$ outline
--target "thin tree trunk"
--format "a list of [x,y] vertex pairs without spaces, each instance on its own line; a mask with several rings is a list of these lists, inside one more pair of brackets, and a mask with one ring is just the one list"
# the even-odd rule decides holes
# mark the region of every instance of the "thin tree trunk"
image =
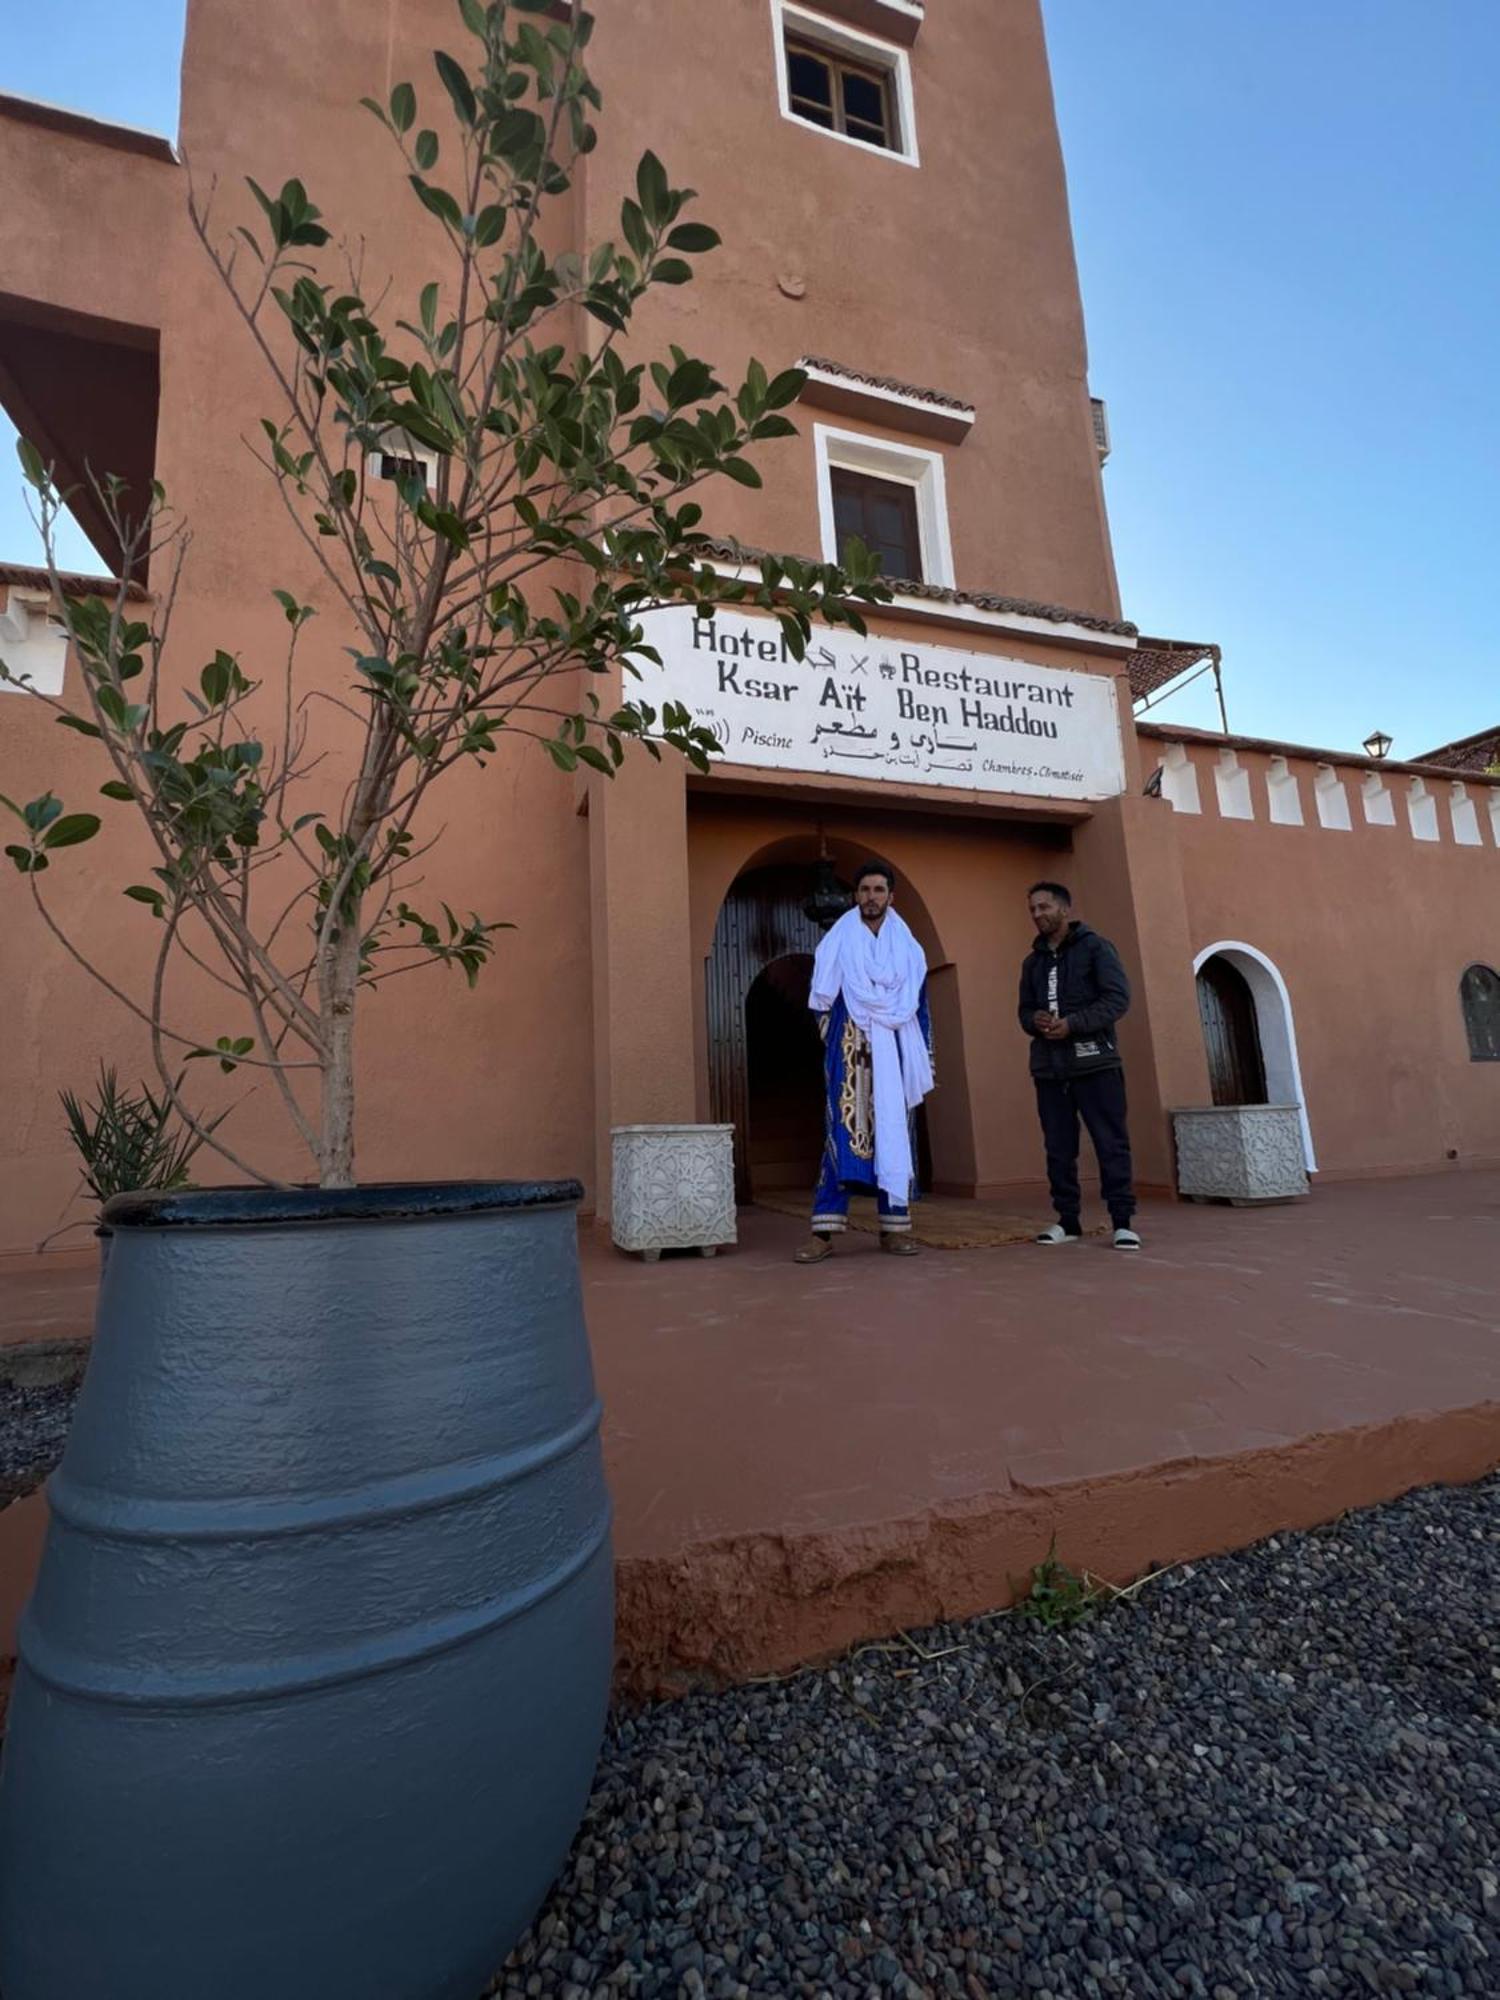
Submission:
[[320,1008],[326,1051],[323,1065],[322,1126],[319,1154],[320,1184],[328,1189],[354,1187],[354,1127],[355,1107],[354,1036],[360,936],[357,913],[351,912],[322,955],[319,970]]

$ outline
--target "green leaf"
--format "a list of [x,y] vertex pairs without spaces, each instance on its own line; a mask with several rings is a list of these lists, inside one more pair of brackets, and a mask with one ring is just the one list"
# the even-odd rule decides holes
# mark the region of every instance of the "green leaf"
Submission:
[[637,194],[641,208],[649,222],[656,228],[667,222],[670,193],[666,174],[661,162],[653,152],[648,150],[643,156],[637,170]]
[[134,800],[135,795],[130,786],[120,780],[110,780],[100,787],[101,796],[128,803]]
[[411,175],[410,181],[419,198],[428,210],[442,219],[457,232],[462,230],[462,213],[456,200],[448,191],[428,183],[416,175]]
[[651,275],[653,282],[674,285],[686,284],[693,279],[693,269],[685,260],[668,258],[659,261],[653,266]]
[[418,165],[424,172],[429,171],[436,163],[439,156],[439,144],[438,135],[432,129],[423,129],[418,135],[414,148],[414,155]]
[[700,253],[709,251],[718,246],[722,240],[718,232],[706,224],[690,222],[681,224],[672,229],[666,240],[668,248],[690,253]]
[[621,226],[628,245],[638,260],[644,263],[650,251],[650,233],[640,206],[627,198],[621,206]]
[[314,615],[312,607],[300,605],[290,593],[281,589],[274,589],[272,595],[281,606],[288,622],[294,627],[298,627]]
[[31,849],[15,844],[6,845],[4,850],[21,874],[39,872],[48,865],[45,856],[33,853]]
[[17,453],[24,477],[29,484],[40,490],[50,485],[50,475],[37,447],[25,438],[18,437],[16,443]]
[[786,406],[797,399],[806,383],[807,378],[805,370],[794,368],[779,373],[768,385],[765,400],[766,408],[773,410]]
[[732,457],[724,460],[718,469],[738,483],[749,488],[760,488],[763,483],[761,475],[755,467],[741,458]]
[[450,510],[433,508],[431,512],[431,526],[455,549],[461,551],[468,549],[470,545],[469,537],[462,520]]
[[400,83],[391,91],[390,110],[391,121],[398,133],[406,133],[414,122],[416,111],[416,95],[413,87],[408,83]]
[[473,89],[462,66],[446,53],[439,51],[434,54],[435,67],[450,97],[456,114],[462,122],[472,127],[477,122],[478,108]]
[[486,248],[498,241],[504,232],[508,209],[502,204],[492,204],[481,210],[476,219],[472,238],[477,248]]
[[216,655],[215,660],[204,667],[200,676],[200,686],[205,699],[211,707],[218,707],[225,701],[232,688],[234,680],[234,663],[228,656],[221,652]]
[[164,899],[161,892],[142,885],[132,885],[123,891],[125,896],[152,907],[155,915],[160,918],[164,915]]
[[99,831],[102,823],[98,816],[91,814],[71,814],[58,819],[43,836],[42,845],[50,850],[81,844],[93,838]]
[[80,717],[69,714],[62,714],[55,718],[58,724],[69,728],[85,736],[95,739],[102,739],[102,733],[97,724]]
[[61,802],[49,791],[36,800],[30,802],[21,810],[21,816],[29,829],[34,833],[42,832],[59,818],[62,812]]

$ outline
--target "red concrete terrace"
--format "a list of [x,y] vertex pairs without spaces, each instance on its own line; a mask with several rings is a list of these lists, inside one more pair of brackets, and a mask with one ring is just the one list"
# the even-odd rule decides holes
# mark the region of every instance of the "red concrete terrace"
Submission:
[[[872,1237],[849,1235],[832,1261],[808,1270],[788,1262],[803,1229],[791,1218],[746,1210],[736,1252],[643,1265],[586,1233],[583,1264],[618,1525],[620,1684],[646,1692],[775,1672],[866,1637],[1002,1605],[1055,1537],[1061,1558],[1117,1581],[1439,1481],[1471,1480],[1500,1463],[1499,1173],[1322,1186],[1303,1204],[1252,1211],[1151,1203],[1141,1216],[1146,1252],[1124,1257],[1099,1240],[1048,1252],[1028,1246],[881,1258]],[[84,1330],[89,1282],[80,1274],[0,1281],[0,1315],[11,1338]]]

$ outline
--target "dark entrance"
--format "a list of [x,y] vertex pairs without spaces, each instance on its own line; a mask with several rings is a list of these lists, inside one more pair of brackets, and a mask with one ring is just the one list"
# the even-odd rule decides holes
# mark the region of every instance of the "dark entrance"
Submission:
[[754,979],[745,1003],[748,1122],[743,1148],[750,1191],[810,1186],[823,1142],[823,1044],[808,1001],[813,961],[811,954],[798,953],[776,959]]
[[[804,1011],[812,956],[823,933],[802,907],[814,883],[810,866],[782,865],[752,870],[735,881],[720,910],[707,967],[707,1031],[711,1119],[735,1127],[736,1192],[741,1201],[751,1198],[750,1154],[751,1114],[749,1047],[749,999],[758,978],[778,961],[804,962],[800,993]],[[756,1070],[764,1080],[768,1051],[780,1033],[790,1039],[785,983],[779,983],[756,1007],[766,1032]],[[820,1125],[802,1172],[810,1191],[821,1143]],[[819,1087],[815,1081],[812,1099],[815,1114],[821,1119]],[[808,1012],[808,1021],[816,1040],[816,1024]]]
[[1265,1104],[1268,1100],[1254,997],[1246,979],[1230,961],[1217,955],[1208,959],[1197,974],[1197,994],[1208,1060],[1213,1104],[1217,1105]]

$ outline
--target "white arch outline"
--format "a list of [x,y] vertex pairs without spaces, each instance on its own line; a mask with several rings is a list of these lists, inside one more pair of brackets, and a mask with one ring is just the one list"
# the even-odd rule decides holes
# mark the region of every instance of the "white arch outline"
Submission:
[[1316,1172],[1317,1165],[1301,1076],[1294,1017],[1289,993],[1280,970],[1268,956],[1245,941],[1225,939],[1207,946],[1197,953],[1192,964],[1195,977],[1210,958],[1223,956],[1245,975],[1254,1000],[1266,1072],[1267,1089],[1271,1102],[1294,1102],[1298,1109],[1307,1171]]

